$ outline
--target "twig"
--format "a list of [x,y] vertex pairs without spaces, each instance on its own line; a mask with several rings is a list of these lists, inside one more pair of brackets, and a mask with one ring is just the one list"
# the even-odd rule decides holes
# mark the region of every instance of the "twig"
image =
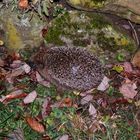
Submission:
[[138,38],[138,35],[133,25],[129,19],[128,22],[130,25],[134,35],[134,37],[138,46],[140,45],[140,42]]

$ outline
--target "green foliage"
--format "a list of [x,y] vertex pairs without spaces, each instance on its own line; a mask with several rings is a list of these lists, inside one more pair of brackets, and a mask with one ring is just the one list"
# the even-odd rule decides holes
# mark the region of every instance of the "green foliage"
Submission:
[[118,61],[122,62],[123,60],[124,62],[125,58],[124,54],[120,53],[118,53],[116,57]]
[[123,66],[119,65],[114,65],[116,66],[113,66],[112,70],[113,70],[119,73],[123,72],[124,70]]
[[46,87],[42,85],[38,84],[35,90],[37,91],[38,95],[42,97],[46,97],[50,96],[52,99],[56,97],[57,96],[56,91],[56,90],[55,86],[51,85],[51,87]]
[[74,115],[75,111],[76,111],[73,107],[69,108],[65,107],[67,108],[63,107],[65,108],[53,108],[51,114],[44,119],[46,120],[44,120],[48,131],[47,132],[52,139],[54,139],[54,138],[59,136],[62,135],[67,132],[67,129],[65,128],[69,128],[71,123],[69,119],[69,115]]

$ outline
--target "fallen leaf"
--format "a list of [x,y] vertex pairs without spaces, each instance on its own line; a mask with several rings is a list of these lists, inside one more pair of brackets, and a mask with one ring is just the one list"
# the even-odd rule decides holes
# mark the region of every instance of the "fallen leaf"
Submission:
[[12,64],[9,66],[14,69],[21,67],[19,66],[22,66],[23,62],[19,60],[14,60]]
[[30,117],[27,117],[26,120],[29,126],[34,130],[40,133],[44,133],[45,131],[44,126],[34,118]]
[[9,83],[13,83],[13,78],[17,77],[18,76],[23,74],[24,73],[24,69],[23,71],[22,67],[19,67],[19,68],[12,70],[12,72],[7,74],[6,77],[6,78]]
[[51,138],[47,135],[43,136],[45,135],[43,135],[41,140],[51,140]]
[[81,99],[81,104],[83,105],[89,103],[91,100],[92,102],[93,96],[91,95],[86,95],[85,97]]
[[65,134],[65,135],[62,136],[58,139],[61,140],[68,140],[69,138],[69,136]]
[[42,78],[40,74],[36,71],[36,78],[39,84],[40,84],[46,87],[50,87],[50,82],[47,81]]
[[61,107],[71,107],[72,105],[72,99],[67,97],[68,98],[65,98],[62,102]]
[[97,111],[94,106],[90,103],[89,108],[89,113],[94,119],[97,115]]
[[108,107],[107,106],[107,102],[106,99],[101,98],[97,100],[97,103],[104,108]]
[[25,9],[28,7],[28,0],[19,0],[18,6],[20,7],[18,8]]
[[132,66],[130,62],[124,62],[123,67],[124,67],[124,71],[130,73],[133,71]]
[[132,99],[136,96],[138,91],[136,90],[137,88],[136,84],[128,79],[126,79],[125,84],[124,82],[120,88],[119,87],[120,93],[122,93],[125,98]]
[[37,92],[35,91],[33,91],[27,95],[24,99],[24,101],[23,99],[24,104],[28,104],[33,102],[36,98],[37,96]]
[[105,91],[109,86],[109,83],[110,79],[105,76],[104,77],[102,81],[98,87],[97,86],[97,90],[101,91]]
[[43,103],[42,106],[42,117],[44,118],[51,113],[52,107],[51,109],[50,103],[50,99],[48,98],[46,98]]
[[135,106],[138,107],[140,106],[140,100],[139,100],[135,102]]
[[135,66],[140,68],[140,50],[138,51],[137,51],[132,60],[132,64]]
[[31,67],[25,63],[22,67],[24,68],[22,69],[26,72],[24,73],[29,73],[31,71]]
[[21,98],[25,97],[27,95],[25,92],[24,94],[22,90],[17,90],[15,91],[14,91],[9,94],[5,96],[1,99],[0,100],[0,101],[5,103],[10,101],[14,99]]

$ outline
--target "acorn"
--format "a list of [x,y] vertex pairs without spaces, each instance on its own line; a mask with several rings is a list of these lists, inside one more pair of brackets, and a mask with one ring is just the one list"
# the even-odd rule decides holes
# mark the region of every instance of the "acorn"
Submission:
[[103,68],[98,58],[92,53],[86,49],[85,48],[73,47],[51,47],[49,48],[45,48],[41,49],[33,56],[33,60],[37,67],[37,69],[41,76],[42,76],[60,89],[68,90],[85,91],[95,88],[99,85],[102,80],[104,75],[103,72]]

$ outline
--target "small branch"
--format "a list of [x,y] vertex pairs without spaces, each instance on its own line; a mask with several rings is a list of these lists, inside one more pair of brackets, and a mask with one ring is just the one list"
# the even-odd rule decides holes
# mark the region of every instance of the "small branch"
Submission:
[[139,40],[138,35],[133,25],[129,19],[128,21],[129,25],[130,25],[133,32],[134,37],[138,46],[140,45],[140,41]]

